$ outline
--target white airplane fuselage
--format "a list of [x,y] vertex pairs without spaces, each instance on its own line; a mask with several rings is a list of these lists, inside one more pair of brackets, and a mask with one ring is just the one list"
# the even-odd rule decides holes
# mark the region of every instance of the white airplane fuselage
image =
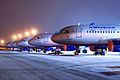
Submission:
[[108,44],[108,41],[111,40],[116,39],[120,39],[120,26],[118,25],[75,25],[73,26],[69,26],[62,29],[61,29],[59,33],[55,34],[52,36],[52,40],[57,43],[71,45],[89,45],[104,44]]
[[42,33],[44,34],[40,34],[36,36],[30,40],[29,41],[28,43],[31,45],[38,47],[48,47],[55,46],[59,46],[61,44],[56,43],[51,40],[51,35],[52,37],[53,33]]
[[19,40],[14,41],[11,45],[13,48],[19,48],[19,45],[18,47],[17,42],[21,41]]
[[29,44],[28,43],[29,40],[33,38],[32,37],[28,37],[26,38],[21,39],[18,43],[17,41],[17,46],[21,47],[25,48],[23,47],[30,48],[35,47]]

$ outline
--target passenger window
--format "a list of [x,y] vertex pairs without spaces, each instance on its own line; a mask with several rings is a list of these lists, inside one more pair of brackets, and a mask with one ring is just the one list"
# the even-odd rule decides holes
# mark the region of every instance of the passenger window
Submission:
[[87,32],[88,34],[88,31]]
[[94,31],[91,32],[94,33]]
[[96,34],[96,31],[95,32]]
[[102,31],[99,32],[102,33]]
[[104,31],[103,32],[104,34]]
[[106,33],[108,32],[106,31],[105,31]]
[[99,31],[96,32],[99,33]]
[[112,32],[115,33],[115,31]]
[[107,32],[110,33],[110,31]]
[[116,32],[119,33],[119,31]]
[[69,30],[66,30],[66,33],[69,33]]
[[112,34],[112,31],[111,32]]
[[88,32],[91,33],[91,31]]

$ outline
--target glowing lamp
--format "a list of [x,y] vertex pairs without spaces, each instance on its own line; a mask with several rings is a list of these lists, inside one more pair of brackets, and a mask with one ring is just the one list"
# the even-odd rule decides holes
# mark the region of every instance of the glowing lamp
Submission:
[[32,33],[34,36],[37,32],[37,30],[33,29],[32,32]]
[[3,45],[5,42],[4,40],[3,40],[0,41]]
[[31,34],[29,32],[25,32],[25,35],[28,36]]
[[22,38],[22,34],[18,34],[18,37],[21,38]]
[[17,36],[15,35],[14,34],[13,39],[17,39]]

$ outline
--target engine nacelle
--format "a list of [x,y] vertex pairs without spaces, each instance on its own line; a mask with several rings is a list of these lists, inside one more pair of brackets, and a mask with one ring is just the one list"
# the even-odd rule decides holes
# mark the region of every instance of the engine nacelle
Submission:
[[109,40],[108,45],[108,50],[114,52],[120,52],[120,41],[116,40]]
[[91,51],[95,51],[95,47],[93,46],[89,46],[89,48]]

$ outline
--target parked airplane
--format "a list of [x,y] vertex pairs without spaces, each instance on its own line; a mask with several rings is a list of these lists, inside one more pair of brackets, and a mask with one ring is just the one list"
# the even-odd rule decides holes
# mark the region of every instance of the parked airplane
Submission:
[[46,53],[46,47],[51,47],[64,46],[65,49],[66,47],[66,46],[62,44],[63,45],[55,43],[51,40],[51,35],[52,37],[53,33],[42,33],[44,34],[39,34],[27,42],[30,44],[34,46],[41,47],[43,47],[43,52]]
[[6,43],[5,47],[7,48],[11,48],[9,49],[14,50],[14,48],[18,48],[20,47],[16,45],[16,42],[20,41],[18,40],[14,41],[11,41],[7,43]]
[[33,38],[31,37],[26,37],[28,38],[24,38],[19,41],[15,44],[18,44],[16,45],[20,47],[20,51],[24,50],[23,49],[23,48],[27,48],[28,49],[28,53],[32,47],[32,50],[34,48],[38,48],[29,44],[28,43],[29,40]]
[[12,43],[15,41],[11,41],[7,43],[6,43],[5,47],[7,48],[11,48],[9,49],[12,50]]
[[19,45],[18,47],[17,42],[21,41],[19,40],[15,40],[17,41],[14,41],[11,45],[13,49],[14,50],[15,50],[19,51]]
[[79,53],[79,46],[90,46],[90,50],[95,51],[96,56],[98,54],[104,55],[104,50],[106,50],[107,46],[109,51],[117,52],[115,51],[120,51],[120,26],[118,25],[98,25],[94,24],[86,25],[81,24],[79,25],[74,25],[66,27],[60,30],[60,32],[53,35],[51,39],[53,40],[51,41],[53,41],[60,44],[70,45],[74,45],[76,46],[76,50],[75,55],[78,55]]

